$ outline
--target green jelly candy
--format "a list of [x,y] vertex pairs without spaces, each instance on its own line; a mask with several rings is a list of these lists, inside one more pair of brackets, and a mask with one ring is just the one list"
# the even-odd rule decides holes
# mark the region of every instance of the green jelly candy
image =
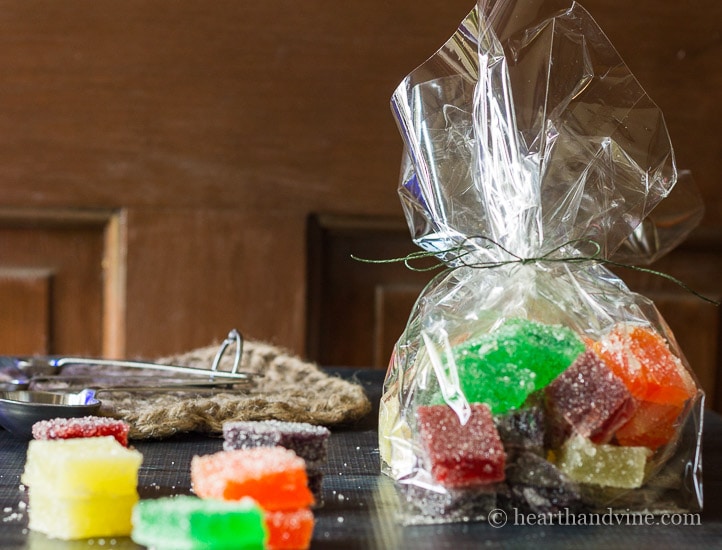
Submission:
[[184,496],[142,500],[133,509],[132,519],[133,527],[131,535],[132,540],[139,544],[161,550],[232,549],[263,549],[268,538],[263,516],[263,512],[256,502],[249,498],[238,501],[224,501]]
[[573,436],[567,440],[561,450],[557,465],[569,478],[580,483],[593,484],[609,487],[632,489],[640,487],[644,480],[647,458],[651,455],[651,451],[645,447],[624,447],[605,444],[596,445],[589,440],[580,436]]
[[583,343],[571,329],[558,325],[548,325],[524,319],[512,319],[507,321],[496,331],[456,346],[453,350],[453,356],[458,369],[461,388],[468,401],[488,403],[493,414],[501,414],[521,406],[530,394],[544,387],[568,367],[586,349]]

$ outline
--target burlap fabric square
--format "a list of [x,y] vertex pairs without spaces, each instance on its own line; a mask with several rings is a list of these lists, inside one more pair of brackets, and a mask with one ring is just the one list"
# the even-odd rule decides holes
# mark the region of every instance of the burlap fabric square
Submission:
[[[253,374],[248,384],[229,389],[217,389],[211,392],[184,391],[180,392],[146,391],[101,392],[98,396],[102,403],[99,414],[124,420],[131,425],[130,438],[135,439],[163,438],[185,432],[222,433],[222,424],[227,421],[240,420],[278,420],[304,422],[320,425],[331,426],[354,422],[371,411],[371,403],[360,385],[325,373],[316,365],[291,354],[278,347],[257,341],[244,341],[240,370]],[[85,379],[85,385],[106,386],[130,385],[145,386],[157,384],[159,373],[155,371],[113,367],[73,366],[64,368],[63,374]],[[209,346],[175,356],[158,359],[158,363],[178,365],[209,369],[218,350],[218,346]],[[233,357],[227,353],[221,359],[219,370],[232,369]]]

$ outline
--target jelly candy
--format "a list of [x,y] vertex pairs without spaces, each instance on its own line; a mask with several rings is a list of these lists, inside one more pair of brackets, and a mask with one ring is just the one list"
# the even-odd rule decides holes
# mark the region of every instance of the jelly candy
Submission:
[[522,510],[526,513],[547,514],[554,513],[564,510],[576,510],[581,509],[582,505],[581,497],[576,484],[563,473],[554,465],[535,453],[529,452],[522,452],[506,467],[506,479],[508,486],[507,497],[509,501],[509,507]]
[[265,523],[268,529],[269,534],[268,545],[269,550],[282,549],[292,549],[297,550],[309,548],[313,532],[314,522],[314,517],[312,512],[307,509],[298,509],[296,510],[269,511],[265,513]]
[[523,319],[512,319],[507,321],[496,331],[453,347],[453,357],[458,370],[461,387],[467,401],[487,403],[495,415],[520,407],[531,393],[544,387],[570,365],[584,349],[584,344],[569,328],[555,325],[547,325]]
[[36,422],[32,427],[32,434],[34,438],[39,440],[81,438],[88,437],[113,436],[122,445],[128,447],[128,435],[130,426],[126,422],[108,417],[87,416],[79,418],[58,418]]
[[139,501],[132,511],[132,540],[139,544],[160,550],[177,550],[198,548],[263,550],[268,539],[268,533],[264,521],[264,513],[255,501],[249,498],[233,502],[205,499],[185,495]]
[[243,421],[227,422],[223,424],[224,450],[245,449],[263,446],[281,446],[294,451],[297,455],[305,460],[309,468],[317,467],[326,461],[328,441],[331,432],[325,427],[304,423],[271,420],[267,421]]
[[131,528],[131,510],[138,500],[137,487],[138,470],[142,461],[142,455],[138,452],[124,447],[113,436],[54,440],[33,440],[29,442],[26,464],[21,479],[22,483],[29,486],[29,528],[43,533],[52,538],[70,539],[129,535]]
[[41,488],[64,494],[126,494],[135,493],[137,485],[137,475],[143,456],[137,451],[123,447],[111,436],[92,438],[80,438],[61,440],[33,440],[29,442],[25,468],[20,481],[28,486]]
[[454,411],[446,405],[428,405],[417,407],[417,425],[420,438],[430,464],[430,470],[434,478],[445,487],[459,488],[476,485],[493,483],[504,479],[505,455],[501,441],[487,405],[475,403],[471,405],[471,415],[466,424],[462,425]]
[[631,489],[640,487],[644,480],[647,458],[651,455],[651,451],[645,447],[626,447],[603,444],[598,445],[578,435],[574,435],[567,440],[561,449],[557,466],[571,479],[580,483],[595,484],[603,486]]
[[494,417],[495,424],[507,455],[515,451],[530,451],[540,455],[544,455],[545,431],[545,419],[544,410],[540,404],[535,404],[521,409],[509,411],[505,414]]
[[607,442],[613,437],[615,430],[631,417],[635,409],[635,403],[625,385],[603,362],[593,351],[588,350],[577,358],[572,365],[547,386],[544,390],[547,402],[552,430],[557,440],[565,438],[573,431],[579,435],[590,438],[595,442]]
[[444,488],[440,491],[418,485],[400,483],[397,487],[406,507],[416,519],[415,523],[432,523],[443,517],[445,521],[467,521],[486,518],[489,513],[497,507],[496,485],[491,485],[487,491],[478,487],[457,489],[451,488]]
[[660,335],[645,328],[636,326],[618,325],[605,338],[594,344],[594,348],[616,375],[620,378],[637,401],[637,412],[617,433],[617,440],[624,445],[631,443],[655,449],[669,442],[675,432],[674,425],[676,420],[682,412],[687,401],[698,392],[695,383],[678,358],[673,355]]
[[259,447],[251,449],[221,451],[210,455],[193,457],[191,464],[191,480],[194,491],[199,497],[229,500],[238,500],[244,497],[250,497],[257,501],[264,510],[288,510],[306,507],[313,504],[313,497],[307,485],[307,477],[304,460],[291,451],[282,447]]
[[638,400],[671,405],[680,407],[696,393],[696,385],[678,358],[673,355],[660,335],[643,327],[623,325],[617,325],[607,337],[594,344],[595,350],[618,377],[622,379],[632,395]]

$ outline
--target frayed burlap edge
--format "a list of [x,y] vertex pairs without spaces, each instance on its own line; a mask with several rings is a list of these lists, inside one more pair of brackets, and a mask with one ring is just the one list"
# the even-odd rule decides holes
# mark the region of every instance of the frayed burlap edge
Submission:
[[[331,426],[354,422],[370,412],[371,404],[362,387],[357,384],[326,374],[314,364],[303,360],[273,345],[255,341],[245,341],[240,370],[255,374],[248,386],[233,392],[223,391],[207,395],[157,393],[153,395],[139,393],[103,394],[101,414],[125,420],[131,425],[130,438],[136,439],[165,438],[181,432],[197,432],[221,434],[223,422],[238,420],[277,420],[303,422],[320,425]],[[218,350],[218,346],[210,346],[179,355],[160,359],[161,363],[209,369]],[[230,350],[222,358],[219,369],[231,370],[234,352]]]

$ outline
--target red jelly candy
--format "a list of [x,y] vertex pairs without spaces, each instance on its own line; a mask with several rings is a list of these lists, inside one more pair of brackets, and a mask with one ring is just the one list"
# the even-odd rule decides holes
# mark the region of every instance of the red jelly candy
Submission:
[[32,427],[32,434],[34,438],[39,440],[66,439],[89,437],[113,436],[122,446],[128,447],[129,424],[121,420],[105,417],[87,416],[79,418],[58,418],[36,422]]
[[635,411],[635,402],[625,385],[593,351],[588,350],[577,358],[572,365],[544,389],[553,432],[562,437],[567,437],[572,430],[584,437],[590,438],[597,443],[606,443],[613,437],[615,430],[629,419]]
[[418,429],[424,449],[430,462],[431,472],[434,478],[446,487],[457,488],[493,483],[503,480],[506,456],[497,430],[494,424],[489,407],[482,403],[472,403],[471,408],[471,416],[465,425],[461,424],[457,415],[450,407],[443,405],[420,406],[417,411]]
[[299,550],[309,548],[312,537],[314,525],[314,517],[312,512],[306,508],[295,510],[272,511],[264,512],[264,516],[269,535],[267,546],[269,550],[284,549],[292,549]]

